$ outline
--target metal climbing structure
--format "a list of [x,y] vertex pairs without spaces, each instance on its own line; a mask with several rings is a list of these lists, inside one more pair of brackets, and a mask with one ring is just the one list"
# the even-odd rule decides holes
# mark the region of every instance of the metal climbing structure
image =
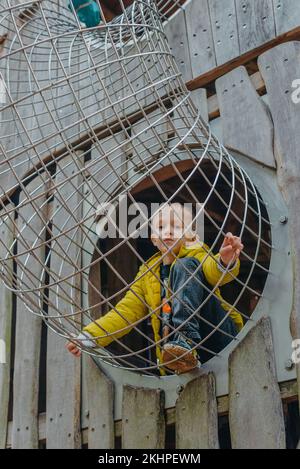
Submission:
[[[6,360],[0,371],[1,416],[6,423],[0,431],[0,446],[25,447],[113,447],[122,433],[122,447],[165,447],[170,426],[176,425],[176,447],[219,447],[218,413],[229,414],[232,447],[285,447],[284,415],[289,411],[280,398],[284,388],[291,402],[297,399],[296,365],[291,361],[292,339],[299,337],[298,299],[292,260],[298,262],[294,223],[290,221],[296,208],[290,194],[295,180],[285,175],[294,173],[293,159],[285,160],[296,136],[291,132],[300,116],[290,90],[300,65],[290,65],[298,51],[298,25],[283,25],[280,8],[288,10],[287,4],[269,1],[263,7],[233,0],[226,2],[215,1],[143,0],[115,2],[115,11],[107,13],[107,2],[96,1],[102,21],[90,28],[80,21],[73,4],[61,0],[3,1],[0,8],[1,243],[0,253],[3,311],[0,321],[6,345]],[[218,284],[208,291],[208,298],[221,292],[228,315],[236,311],[243,319],[244,327],[225,349],[212,355],[202,368],[181,376],[170,372],[162,374],[158,357],[163,339],[151,336],[151,321],[161,319],[160,309],[149,309],[150,298],[139,299],[149,308],[143,318],[124,325],[124,333],[105,348],[96,343],[110,334],[100,330],[92,348],[81,344],[83,360],[77,360],[65,351],[66,340],[74,341],[85,325],[112,310],[122,316],[115,304],[128,291],[135,293],[132,282],[139,266],[154,253],[147,236],[140,240],[137,235],[148,227],[153,217],[147,209],[156,202],[163,206],[175,202],[200,206],[203,219],[203,249],[218,265],[220,276]],[[244,243],[240,272],[236,278],[220,262],[217,253],[228,230],[241,237]],[[125,232],[113,218],[115,237],[103,237],[112,208],[119,222],[130,204],[132,209],[126,228],[139,212],[139,226]],[[250,42],[251,16],[264,26],[256,32],[257,45]],[[203,423],[197,435],[185,431],[191,417]],[[149,428],[137,435],[134,430],[140,418],[149,419]],[[280,130],[283,124],[291,129],[289,144]],[[258,419],[264,423],[257,435],[249,437]],[[192,397],[196,403],[195,409],[182,410]],[[205,339],[192,347],[208,350]],[[221,324],[216,324],[211,332],[220,331]],[[279,104],[290,113],[279,113]],[[201,320],[200,311],[190,312]],[[146,269],[158,276],[152,265]],[[21,407],[18,394],[25,395]],[[198,220],[195,213],[190,225]],[[170,334],[181,330],[172,327]]]

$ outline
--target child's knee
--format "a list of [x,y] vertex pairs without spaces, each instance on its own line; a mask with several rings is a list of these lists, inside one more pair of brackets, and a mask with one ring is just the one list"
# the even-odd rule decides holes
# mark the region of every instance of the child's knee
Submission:
[[187,257],[183,258],[179,258],[175,263],[173,267],[174,272],[181,271],[195,271],[197,268],[200,272],[202,269],[198,266],[200,266],[200,262],[196,258],[192,257]]

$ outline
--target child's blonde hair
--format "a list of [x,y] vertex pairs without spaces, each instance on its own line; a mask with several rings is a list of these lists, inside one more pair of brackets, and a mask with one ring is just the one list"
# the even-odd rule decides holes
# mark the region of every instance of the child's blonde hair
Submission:
[[196,231],[196,219],[193,219],[193,212],[190,204],[185,204],[178,202],[171,202],[158,209],[154,215],[152,219],[151,227],[152,229],[152,233],[155,234],[153,230],[153,225],[157,218],[163,210],[167,208],[172,209],[176,216],[182,221],[184,229],[184,236],[187,244],[198,242],[200,241]]

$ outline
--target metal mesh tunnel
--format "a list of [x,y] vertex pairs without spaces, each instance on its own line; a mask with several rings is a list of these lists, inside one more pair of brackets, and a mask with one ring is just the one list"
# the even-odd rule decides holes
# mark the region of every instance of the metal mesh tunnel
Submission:
[[[268,272],[272,247],[271,228],[265,203],[247,173],[212,133],[194,103],[176,64],[164,30],[166,22],[183,1],[137,0],[128,5],[119,0],[120,13],[108,22],[102,9],[100,25],[89,28],[79,21],[74,8],[61,1],[16,2],[5,0],[0,8],[0,26],[11,32],[10,39],[4,42],[1,60],[5,62],[5,72],[1,77],[0,108],[2,129],[0,179],[1,203],[1,224],[11,231],[11,243],[4,245],[6,254],[1,260],[1,277],[6,286],[22,299],[31,313],[42,317],[48,327],[68,340],[74,340],[85,325],[111,311],[123,316],[115,305],[130,290],[147,311],[141,319],[125,323],[120,338],[100,329],[92,348],[80,343],[82,350],[113,366],[152,375],[160,372],[155,352],[163,346],[163,339],[156,340],[151,331],[151,317],[162,319],[160,306],[153,310],[146,299],[134,289],[134,278],[138,270],[155,252],[149,239],[154,215],[150,209],[151,205],[190,204],[192,217],[185,233],[193,228],[200,214],[193,207],[200,207],[203,222],[202,245],[207,258],[213,258],[222,272],[216,286],[202,285],[206,294],[202,305],[189,315],[207,323],[200,311],[220,287],[228,315],[234,310],[247,322],[262,294]],[[221,264],[217,253],[228,230],[245,241],[246,249],[242,252],[240,274],[229,283],[222,281],[232,274]],[[217,332],[233,340],[239,339],[223,331],[222,322],[211,325],[211,333],[202,340],[193,342],[193,348],[216,356],[223,351],[210,350],[208,338]],[[156,266],[146,264],[145,277],[150,271],[161,285]],[[124,229],[118,223],[130,205],[131,209]],[[98,346],[97,341],[111,337],[107,347]],[[109,225],[114,228],[114,236],[103,236]],[[178,259],[191,278],[199,278]],[[170,338],[182,328],[170,326]],[[138,227],[133,223],[138,212],[140,223]],[[147,235],[138,237],[141,230]]]

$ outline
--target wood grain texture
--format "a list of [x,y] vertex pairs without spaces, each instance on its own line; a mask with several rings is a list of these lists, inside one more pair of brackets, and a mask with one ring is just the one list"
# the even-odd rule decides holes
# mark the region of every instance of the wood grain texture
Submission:
[[[277,162],[277,169],[278,184],[288,207],[289,219],[289,231],[292,247],[294,279],[294,291],[293,308],[290,321],[291,333],[294,339],[300,339],[300,251],[299,236],[300,226],[299,215],[300,193],[300,162],[299,155],[300,135],[299,131],[300,125],[300,95],[299,91],[300,81],[294,82],[300,79],[300,42],[290,42],[279,46],[265,53],[259,57],[258,64],[266,85],[275,132],[275,155]],[[300,397],[300,364],[296,365],[298,380],[298,393]]]
[[297,0],[273,0],[274,13],[275,19],[276,31],[276,35],[279,35],[288,31],[300,25],[300,2]]
[[218,432],[217,401],[215,392],[215,379],[213,373],[208,373],[197,378],[188,383],[180,394],[176,403],[176,448],[181,449],[219,449]]
[[236,0],[236,7],[238,26],[240,49],[241,54],[250,50],[270,40],[275,37],[275,24],[272,0]]
[[[71,156],[61,160],[57,168],[55,182],[60,183],[64,181],[64,185],[60,187],[60,194],[58,198],[54,193],[53,208],[50,218],[53,223],[52,237],[59,236],[62,230],[68,230],[68,237],[60,236],[55,244],[51,246],[53,250],[51,254],[51,271],[56,274],[51,276],[51,280],[57,279],[58,273],[60,278],[69,275],[74,275],[70,280],[79,290],[73,291],[71,285],[61,280],[59,285],[58,294],[63,295],[68,299],[58,298],[56,292],[52,289],[49,296],[50,303],[49,314],[58,315],[54,305],[58,304],[62,325],[67,327],[70,332],[77,332],[66,323],[62,315],[71,313],[71,305],[77,312],[81,305],[80,292],[80,276],[76,276],[77,269],[80,265],[80,253],[79,248],[81,241],[79,228],[72,228],[77,221],[82,218],[82,210],[80,190],[82,182],[82,176],[72,176],[82,162],[79,155],[75,164]],[[46,394],[47,416],[46,430],[47,448],[77,448],[81,447],[80,422],[80,360],[71,355],[65,348],[66,340],[48,329],[47,362],[47,389]],[[74,191],[74,185],[78,190],[70,199],[70,194]],[[69,244],[71,239],[75,239],[78,246],[73,243]],[[72,178],[67,182],[65,181],[68,177]]]
[[185,11],[187,28],[188,42],[189,47],[192,72],[192,76],[195,77],[210,70],[216,66],[216,59],[214,43],[211,25],[210,13],[207,0],[197,0],[187,4]]
[[211,22],[217,65],[222,64],[238,56],[240,52],[239,45],[235,0],[208,0]]
[[265,104],[263,102],[257,93],[249,77],[245,67],[240,67],[216,80],[216,87],[222,120],[223,136],[223,144],[232,150],[237,151],[262,164],[273,168],[276,166],[273,151],[273,141],[274,137],[273,124]]
[[285,432],[284,419],[279,387],[277,381],[271,327],[271,322],[269,318],[262,318],[248,333],[229,356],[229,418],[232,449],[285,449]]
[[[39,372],[42,319],[30,313],[21,298],[17,298],[17,307],[14,374],[13,413],[12,445],[13,449],[37,449],[39,441],[38,432]],[[34,207],[28,201],[28,196],[21,192],[20,201],[24,205],[19,209],[18,228],[22,234],[22,240],[18,244],[18,258],[17,273],[22,280],[24,289],[37,287],[37,279],[42,279],[42,272],[45,256],[45,246],[40,246],[46,239],[45,227],[46,223],[46,198],[47,186],[42,184],[41,178],[35,178],[26,188],[29,194],[34,193],[38,198]],[[26,262],[27,254],[19,255],[24,251],[34,246],[34,253]],[[42,296],[38,300],[43,301]]]
[[170,48],[172,54],[175,58],[177,65],[179,69],[182,74],[184,81],[192,80],[192,70],[189,46],[189,40],[186,22],[185,15],[184,11],[180,10],[174,15],[171,21],[167,23],[164,27],[164,31],[168,39]]
[[85,374],[84,378],[86,382],[88,398],[88,449],[110,449],[114,448],[115,435],[114,434],[114,386],[112,381],[108,379],[105,375],[94,362],[91,357],[87,356],[82,357],[85,361]]
[[164,394],[162,390],[158,389],[154,389],[138,388],[130,386],[124,386],[123,390],[122,413],[122,448],[126,449],[130,449],[134,448],[139,449],[157,449],[165,447],[165,428],[164,405]]
[[[0,371],[0,447],[1,449],[5,448],[7,439],[9,402],[10,384],[11,350],[12,344],[11,342],[12,330],[12,320],[13,296],[12,291],[7,288],[1,279],[0,288],[0,328],[1,350],[4,356],[1,356]],[[1,239],[0,248],[0,258],[4,259],[7,253],[7,247],[12,245],[14,237],[14,213],[12,212],[9,219],[1,223],[0,230]],[[13,262],[12,261],[6,261],[4,268],[10,271],[13,269]],[[11,204],[6,207],[7,212],[15,207]],[[12,287],[12,278],[9,282],[9,274],[6,282]]]

